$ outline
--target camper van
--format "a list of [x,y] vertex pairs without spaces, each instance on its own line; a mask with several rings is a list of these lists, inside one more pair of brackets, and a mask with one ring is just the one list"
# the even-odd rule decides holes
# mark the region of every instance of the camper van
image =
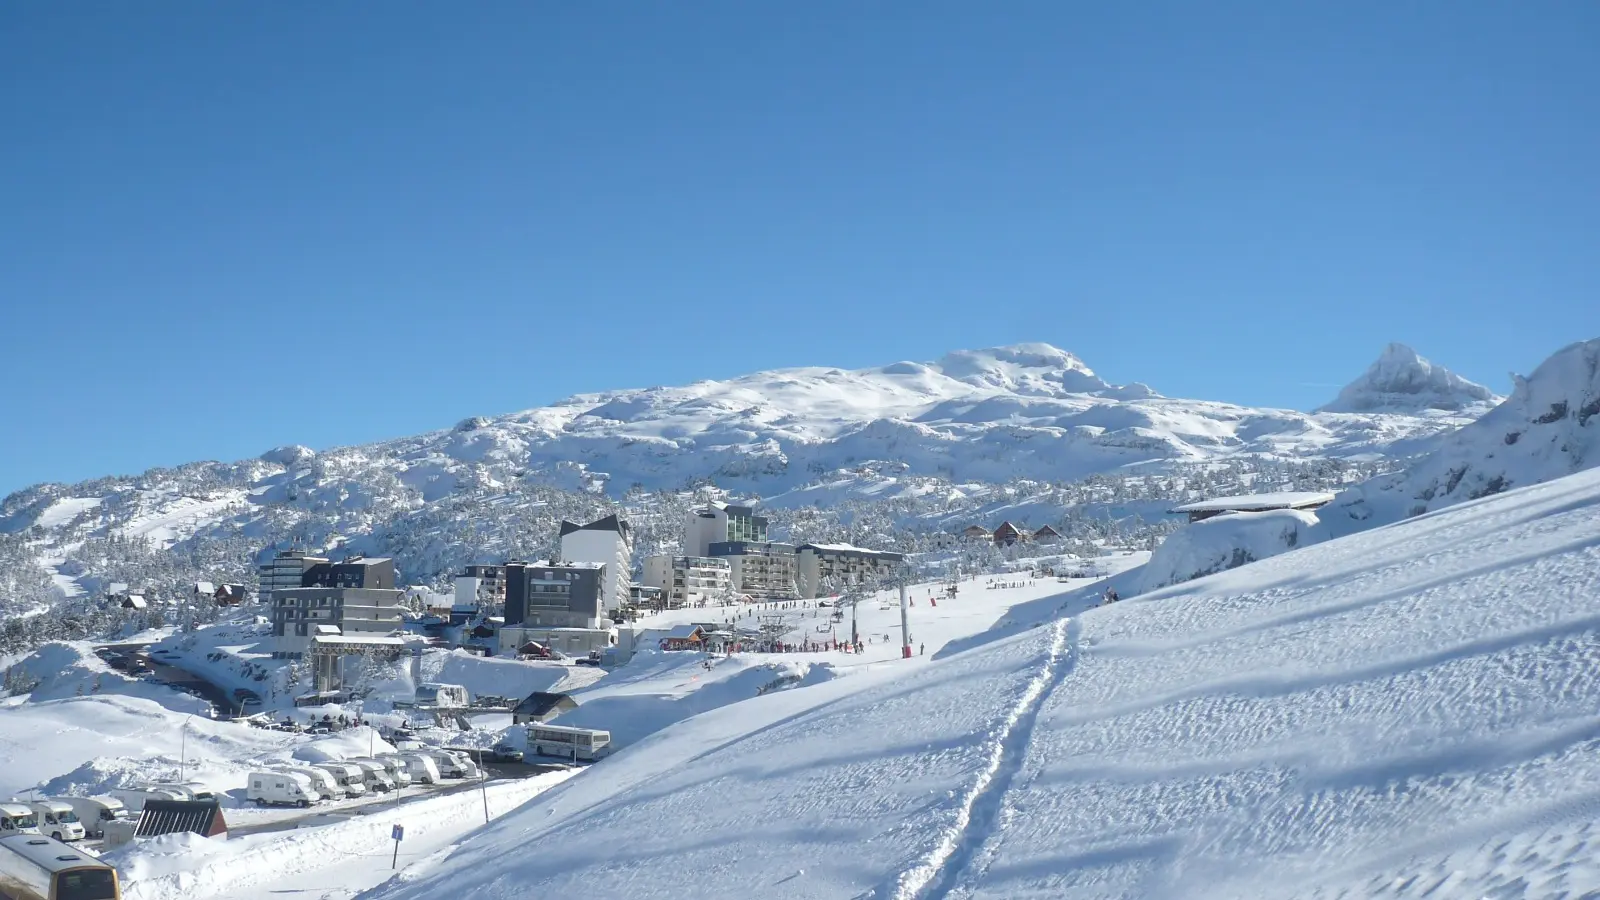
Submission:
[[527,732],[528,747],[537,755],[547,755],[569,759],[594,760],[609,752],[610,742],[610,732],[576,727],[547,725],[530,725]]
[[439,782],[441,777],[439,769],[436,763],[432,758],[421,753],[380,754],[379,759],[391,759],[405,767],[412,781],[421,784],[435,784]]
[[32,801],[28,804],[38,816],[40,832],[57,840],[68,842],[80,840],[86,838],[86,830],[72,806],[64,802],[55,800]]
[[360,768],[346,764],[329,762],[315,764],[314,768],[320,769],[330,774],[345,792],[348,797],[357,797],[364,796],[368,793],[365,774]]
[[38,822],[39,818],[36,812],[26,804],[20,801],[0,803],[0,837],[22,834],[39,835]]
[[57,840],[38,835],[0,836],[0,896],[29,900],[121,900],[117,871],[108,864],[78,851]]
[[146,800],[188,800],[192,799],[187,789],[180,786],[166,785],[162,786],[148,785],[140,788],[117,789],[112,791],[112,796],[123,803],[130,814],[136,814],[142,812]]
[[249,775],[247,782],[246,799],[262,807],[271,805],[307,807],[324,799],[316,790],[310,777],[303,774],[291,772],[256,772]]
[[111,796],[83,797],[66,797],[50,798],[51,800],[69,805],[84,828],[86,837],[98,839],[104,836],[105,822],[129,819],[129,814],[123,802]]
[[424,755],[433,760],[443,778],[452,779],[475,777],[477,773],[475,765],[466,758],[444,750],[433,749],[420,752]]
[[363,780],[369,791],[377,793],[387,793],[399,787],[390,775],[385,764],[374,760],[366,759],[350,759],[345,761],[346,765],[355,767],[361,771]]
[[351,761],[364,765],[371,763],[381,766],[393,782],[400,788],[408,786],[413,780],[406,764],[396,759],[390,757],[378,756],[380,757],[362,758]]
[[282,771],[300,774],[310,778],[316,791],[328,800],[340,800],[345,798],[346,794],[344,787],[331,773],[326,770],[307,765],[308,766],[284,766],[280,767]]

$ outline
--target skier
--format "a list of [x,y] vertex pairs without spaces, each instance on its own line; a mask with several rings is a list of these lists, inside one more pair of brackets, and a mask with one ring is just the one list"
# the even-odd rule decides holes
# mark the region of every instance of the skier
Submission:
[[919,644],[919,656],[925,654],[925,644]]

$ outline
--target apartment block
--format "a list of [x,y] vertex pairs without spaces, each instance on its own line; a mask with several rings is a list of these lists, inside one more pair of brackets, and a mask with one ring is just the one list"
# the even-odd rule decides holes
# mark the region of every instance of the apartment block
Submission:
[[659,589],[664,606],[669,609],[706,606],[717,602],[732,593],[731,565],[727,559],[712,557],[658,555],[645,558],[643,562],[643,580],[646,585]]
[[877,579],[890,577],[899,569],[903,561],[903,554],[855,547],[847,544],[801,544],[795,550],[796,585],[800,598],[813,599],[847,587],[871,582]]

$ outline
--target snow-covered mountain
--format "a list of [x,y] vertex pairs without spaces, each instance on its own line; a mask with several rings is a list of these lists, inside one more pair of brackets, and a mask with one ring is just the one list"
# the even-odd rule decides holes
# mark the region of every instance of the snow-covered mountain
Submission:
[[769,496],[841,471],[942,475],[954,481],[1064,480],[1140,462],[1212,459],[1249,453],[1284,457],[1339,456],[1385,451],[1395,444],[1459,427],[1481,410],[1416,409],[1365,414],[1314,414],[1163,397],[1143,384],[1109,385],[1072,354],[1042,343],[952,353],[933,363],[904,362],[860,370],[805,368],[776,370],[720,381],[580,395],[534,410],[501,417],[468,419],[452,430],[381,445],[381,452],[403,465],[399,477],[434,497],[462,477],[468,464],[503,462],[527,474],[602,486],[616,497],[633,485],[669,489],[704,480],[752,495]]
[[[1400,470],[1374,478],[1343,491],[1317,513],[1287,511],[1224,516],[1191,525],[1174,534],[1158,548],[1145,572],[1142,589],[1152,590],[1286,552],[1296,547],[1393,523],[1451,505],[1566,476],[1600,464],[1600,339],[1570,345],[1550,357],[1526,378],[1517,377],[1513,395],[1473,423],[1428,441],[1429,452]],[[1450,379],[1434,377],[1434,384],[1445,384]],[[1375,383],[1371,378],[1356,385]]]
[[[688,491],[714,489],[771,501],[768,508],[791,517],[784,532],[805,539],[866,540],[913,550],[891,527],[947,528],[964,517],[994,516],[1054,525],[1088,502],[1097,517],[1159,519],[1168,501],[1219,488],[1234,493],[1264,485],[1247,480],[1278,467],[1266,489],[1336,489],[1470,421],[1473,413],[1431,409],[1366,413],[1307,413],[1165,397],[1143,384],[1111,385],[1071,353],[1043,344],[1020,344],[852,371],[830,368],[782,369],[718,381],[581,395],[517,414],[468,418],[449,429],[363,446],[321,451],[291,445],[236,463],[200,463],[69,485],[39,485],[0,501],[0,609],[42,610],[44,592],[92,597],[106,581],[252,580],[252,555],[276,544],[394,555],[405,578],[429,581],[464,563],[542,552],[559,518],[605,515],[641,488],[655,499],[634,502],[629,511],[655,549],[673,544]],[[818,505],[836,512],[830,520],[806,511]],[[1235,483],[1206,481],[1233,472]]]
[[1434,452],[1403,471],[1380,477],[1343,493],[1317,514],[1331,534],[1342,534],[1400,520],[1449,505],[1561,477],[1600,464],[1600,338],[1570,345],[1550,357],[1526,378],[1518,377],[1511,397],[1477,421],[1437,440]]
[[1481,414],[1504,400],[1488,388],[1470,381],[1441,366],[1432,363],[1404,344],[1390,343],[1363,375],[1345,387],[1334,401],[1320,408],[1317,412],[1360,413],[1387,412],[1411,413],[1433,410]]

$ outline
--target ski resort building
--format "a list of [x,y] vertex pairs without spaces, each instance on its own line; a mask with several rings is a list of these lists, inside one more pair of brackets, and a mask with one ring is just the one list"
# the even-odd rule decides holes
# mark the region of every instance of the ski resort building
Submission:
[[1334,499],[1335,494],[1324,492],[1282,492],[1274,493],[1223,497],[1189,503],[1173,508],[1171,514],[1187,514],[1190,524],[1224,514],[1239,512],[1255,512],[1286,509],[1301,510],[1314,510],[1326,505]]
[[660,590],[662,604],[669,609],[704,606],[717,602],[731,594],[733,588],[730,562],[726,558],[693,556],[656,555],[648,557],[643,561],[643,580],[646,585]]
[[612,621],[607,617],[603,597],[607,576],[607,566],[597,563],[573,563],[554,565],[538,563],[509,562],[505,564],[506,576],[505,624],[497,632],[500,652],[514,652],[529,640],[573,656],[582,656],[611,645]]
[[599,564],[605,566],[605,578],[602,587],[602,600],[605,611],[615,611],[627,602],[632,569],[632,544],[631,529],[627,521],[614,514],[585,525],[564,521],[560,524],[560,549],[562,562]]
[[310,556],[303,552],[291,550],[278,552],[271,561],[258,567],[259,589],[258,593],[259,601],[264,604],[272,604],[275,592],[280,589],[293,589],[303,587],[306,572],[315,566],[328,564],[329,558]]
[[903,554],[855,547],[847,544],[801,544],[795,550],[796,586],[801,599],[814,599],[850,585],[856,585],[891,576],[903,562]]
[[312,638],[320,633],[386,635],[399,631],[403,626],[403,591],[394,589],[351,587],[300,587],[274,590],[270,613],[278,653],[297,659],[306,651]]
[[789,544],[769,542],[727,541],[710,544],[707,555],[726,560],[729,566],[730,579],[734,590],[758,601],[797,599],[795,547]]
[[766,543],[768,538],[768,519],[755,514],[753,507],[718,502],[690,510],[686,516],[684,548],[686,556],[714,556],[710,549],[713,544],[733,542]]

